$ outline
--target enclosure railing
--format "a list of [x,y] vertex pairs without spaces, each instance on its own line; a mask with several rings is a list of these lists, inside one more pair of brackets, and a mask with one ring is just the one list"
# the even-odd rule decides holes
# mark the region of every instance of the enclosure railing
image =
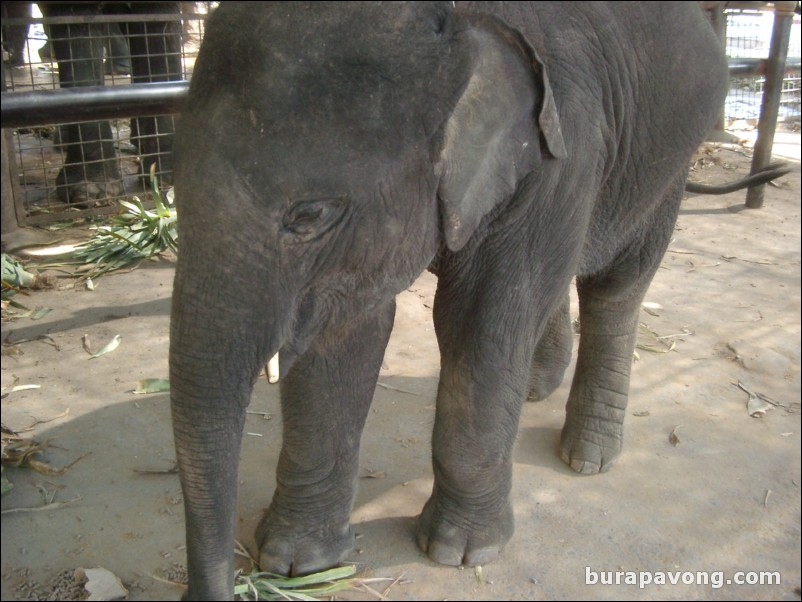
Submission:
[[[2,122],[4,162],[9,173],[3,173],[3,216],[9,215],[4,205],[12,201],[18,225],[43,225],[67,219],[116,212],[118,199],[136,195],[147,198],[149,163],[157,162],[159,182],[169,186],[172,119],[185,95],[204,29],[204,20],[215,3],[180,3],[185,12],[150,14],[101,14],[47,17],[3,15],[3,39],[9,65],[3,64]],[[738,3],[749,8],[727,9],[725,43],[730,59],[731,90],[723,111],[727,120],[757,120],[767,94],[767,73],[772,67],[770,52],[773,14],[751,9],[759,3]],[[799,120],[800,109],[799,15],[793,15],[787,51],[791,58],[786,59],[773,117]],[[148,24],[171,24],[179,48],[163,52],[166,73],[168,61],[179,59],[171,73],[137,74],[138,60],[157,65],[163,33],[149,31]],[[85,170],[87,180],[100,177],[116,181],[109,186],[95,185],[95,195],[88,199],[69,197],[76,170]],[[65,81],[59,67],[77,72],[86,67],[82,53],[93,53],[96,65],[102,65],[103,73],[92,72],[96,85]],[[58,57],[55,48],[66,48],[52,39],[60,31],[70,38],[69,57]],[[159,116],[146,136],[142,133],[142,117]],[[146,138],[156,142],[149,147],[141,142]],[[105,3],[109,6],[147,3]],[[105,125],[87,129],[87,122]],[[93,154],[97,141],[102,152]]]

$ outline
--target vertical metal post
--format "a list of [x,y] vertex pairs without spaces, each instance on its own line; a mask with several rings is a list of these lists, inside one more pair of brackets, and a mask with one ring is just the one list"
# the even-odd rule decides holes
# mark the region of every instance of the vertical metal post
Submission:
[[[770,163],[778,112],[780,104],[786,60],[794,11],[796,2],[775,2],[775,14],[770,49],[770,55],[767,63],[765,83],[758,126],[758,135],[755,145],[751,169],[752,175]],[[748,188],[745,206],[749,208],[762,208],[765,185]]]
[[[0,156],[0,168],[2,187],[0,199],[0,227],[3,241],[2,246],[5,251],[5,239],[18,228],[18,222],[16,212],[14,206],[14,191],[11,183],[13,178],[15,177],[10,168],[6,137],[6,129],[0,130],[0,143],[2,152]],[[0,83],[3,93],[6,89],[5,76],[5,65],[3,62],[0,66],[0,75],[3,77]]]

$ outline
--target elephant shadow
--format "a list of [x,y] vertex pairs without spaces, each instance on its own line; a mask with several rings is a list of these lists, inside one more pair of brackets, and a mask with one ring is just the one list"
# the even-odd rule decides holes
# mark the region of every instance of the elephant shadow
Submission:
[[[26,568],[43,586],[63,570],[104,566],[128,584],[137,582],[144,573],[163,576],[174,561],[183,562],[184,530],[181,487],[175,467],[168,394],[133,396],[117,385],[87,376],[72,383],[78,395],[66,396],[61,385],[43,380],[40,389],[13,393],[4,402],[4,426],[19,432],[26,448],[36,441],[44,450],[34,458],[46,465],[41,473],[25,468],[4,468],[4,475],[14,487],[2,497],[3,511],[15,508],[38,508],[51,502],[51,511],[6,514],[3,518],[3,563]],[[167,599],[176,599],[174,587],[148,583],[148,593]],[[87,410],[91,398],[104,398],[104,406]],[[16,599],[10,592],[11,583],[3,582],[3,599]],[[26,429],[38,420],[48,422],[30,431]]]
[[[70,502],[57,511],[4,516],[4,549],[26,549],[26,566],[50,570],[103,565],[127,582],[135,581],[139,573],[163,575],[176,563],[185,564],[184,526],[181,489],[175,465],[168,393],[132,396],[133,382],[93,382],[91,375],[79,381],[88,407],[92,399],[104,400],[87,411],[77,406],[67,415],[22,435],[47,445],[39,459],[56,468],[70,466],[60,475],[41,475],[19,467],[5,471],[15,488],[3,498],[3,508],[42,506],[42,491],[55,492],[54,503]],[[351,517],[357,545],[345,561],[386,569],[399,564],[431,563],[415,544],[416,519],[433,488],[430,442],[438,377],[413,377],[381,375],[363,437],[358,491]],[[237,540],[254,553],[253,530],[272,496],[281,441],[279,389],[259,378],[248,411],[240,458]],[[560,431],[547,425],[522,428],[515,453],[515,462],[570,473],[555,454]],[[97,322],[88,311],[46,325],[49,334]],[[119,307],[106,307],[110,312],[167,313],[167,299]],[[9,428],[23,430],[29,425],[16,413],[5,416]],[[22,408],[26,399],[48,393],[37,390],[15,394],[14,403]],[[16,331],[15,336],[37,336],[39,325]],[[40,406],[31,406],[30,421],[45,419]],[[65,404],[54,401],[52,415]]]

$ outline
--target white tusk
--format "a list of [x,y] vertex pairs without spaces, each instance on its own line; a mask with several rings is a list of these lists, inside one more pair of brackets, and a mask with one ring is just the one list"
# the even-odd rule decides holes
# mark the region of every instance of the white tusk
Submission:
[[279,356],[278,351],[269,361],[267,365],[267,374],[269,383],[274,384],[279,381]]

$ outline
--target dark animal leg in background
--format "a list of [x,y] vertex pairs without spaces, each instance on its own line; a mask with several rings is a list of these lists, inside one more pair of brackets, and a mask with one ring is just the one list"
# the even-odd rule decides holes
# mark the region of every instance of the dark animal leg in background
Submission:
[[[132,68],[132,83],[146,83],[183,80],[181,57],[181,22],[174,20],[150,22],[138,22],[133,20],[126,25],[131,52]],[[151,166],[155,161],[159,182],[165,185],[172,184],[172,142],[174,130],[173,115],[153,117],[139,117],[131,120],[131,140],[138,148],[141,158],[142,175],[148,179]],[[139,13],[176,15],[180,13],[180,3],[132,3],[132,10]]]
[[682,194],[682,186],[678,181],[670,190],[655,213],[634,239],[635,243],[621,254],[614,264],[601,273],[577,278],[580,313],[580,337],[577,364],[566,408],[566,421],[561,435],[560,452],[562,459],[576,471],[585,474],[605,472],[614,465],[622,449],[623,425],[629,392],[631,367],[636,340],[641,302],[659,266],[673,230],[665,225],[675,223]]
[[567,293],[564,299],[557,311],[553,314],[537,346],[533,358],[528,400],[533,401],[544,400],[556,390],[562,382],[565,370],[569,366],[571,360],[573,341],[573,333],[570,314],[570,301]]
[[[59,196],[62,201],[85,207],[95,199],[118,196],[124,192],[116,156],[111,127],[108,120],[70,125],[62,129],[62,143],[66,148],[64,165],[57,178]],[[54,24],[49,27],[51,47],[58,61],[60,84],[62,88],[103,85],[103,43],[104,27],[96,24]],[[85,15],[96,15],[96,7],[92,5],[49,3],[42,3],[41,9],[45,17]]]
[[[19,67],[24,65],[26,61],[23,54],[28,34],[29,25],[19,25],[9,26],[3,25],[2,31],[3,46],[9,54],[9,65],[12,67]],[[31,15],[31,2],[2,2],[2,19],[16,19],[29,18]]]

